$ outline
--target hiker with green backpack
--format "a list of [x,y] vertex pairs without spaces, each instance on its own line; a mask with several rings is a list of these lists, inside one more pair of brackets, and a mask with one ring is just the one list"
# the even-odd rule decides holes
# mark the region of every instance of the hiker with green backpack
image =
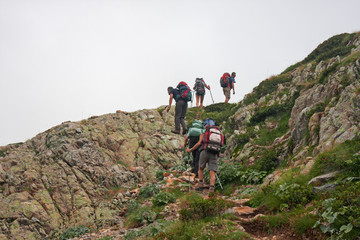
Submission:
[[185,82],[180,82],[177,86],[176,88],[170,87],[167,88],[169,96],[170,94],[169,100],[169,104],[167,108],[167,113],[171,108],[172,103],[173,99],[174,99],[176,103],[175,108],[175,129],[170,131],[176,134],[180,134],[180,124],[181,124],[183,132],[182,133],[183,135],[187,133],[187,127],[184,119],[186,115],[188,106],[188,101],[192,101],[192,97],[191,90]]
[[[200,120],[194,120],[191,127],[190,127],[186,137],[185,136],[184,148],[186,148],[187,144],[189,144],[189,148],[192,148],[199,140],[200,135],[205,131],[204,125],[202,121]],[[192,172],[196,174],[196,177],[198,177],[199,163],[199,162],[200,153],[199,148],[192,151],[193,158],[192,167]]]
[[221,132],[219,127],[215,126],[215,121],[211,119],[207,119],[204,121],[206,128],[205,132],[200,135],[199,140],[192,148],[187,148],[185,152],[192,152],[199,148],[200,153],[199,162],[199,169],[198,173],[199,181],[196,190],[202,191],[204,188],[203,175],[203,171],[207,165],[210,172],[210,183],[209,192],[214,194],[215,188],[215,184],[217,168],[218,167],[217,162],[218,157],[221,151],[221,147],[223,146],[224,142],[224,137]]
[[196,78],[194,87],[192,88],[195,90],[196,94],[196,107],[199,107],[199,101],[200,103],[200,108],[204,107],[203,106],[203,102],[205,94],[205,88],[209,89],[210,91],[210,86],[206,84],[203,78]]

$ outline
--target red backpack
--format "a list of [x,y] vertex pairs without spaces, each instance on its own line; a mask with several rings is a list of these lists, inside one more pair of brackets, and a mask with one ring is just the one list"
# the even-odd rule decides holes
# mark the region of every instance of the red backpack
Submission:
[[177,86],[177,90],[178,88],[181,95],[181,98],[185,100],[186,101],[192,101],[192,95],[190,87],[188,86],[186,82],[181,81]]
[[220,83],[221,87],[222,87],[224,88],[229,86],[229,82],[230,74],[228,73],[224,73],[222,77],[220,79]]
[[224,137],[219,129],[219,127],[210,125],[208,125],[204,134],[203,145],[204,143],[204,149],[209,152],[218,154],[221,150],[222,145],[223,147],[224,141]]

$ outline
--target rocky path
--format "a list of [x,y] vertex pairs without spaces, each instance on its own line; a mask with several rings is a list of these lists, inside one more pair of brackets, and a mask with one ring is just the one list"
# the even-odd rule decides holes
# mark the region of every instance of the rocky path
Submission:
[[[305,238],[300,238],[293,233],[290,228],[283,228],[272,233],[268,232],[264,222],[260,221],[254,221],[264,216],[265,216],[267,211],[266,208],[251,208],[245,204],[251,199],[238,199],[234,196],[230,196],[218,195],[218,196],[231,203],[233,207],[226,210],[225,213],[230,213],[237,217],[232,220],[236,227],[240,230],[247,233],[255,240],[270,240],[307,239]],[[127,228],[122,224],[111,227],[102,229],[95,232],[89,233],[77,238],[73,238],[73,240],[93,240],[98,239],[111,240],[122,240],[129,231],[135,230],[139,230],[145,226],[137,228]],[[160,187],[165,188],[170,188],[177,185],[175,183],[181,183],[188,182],[190,178],[191,186],[190,191],[196,191],[194,187],[197,181],[193,176],[186,173],[182,173],[181,176],[175,177],[173,173],[165,173],[164,176],[165,183]],[[168,204],[160,214],[164,216],[166,220],[175,220],[179,219],[179,211],[180,209],[179,202]],[[205,199],[209,198],[208,191],[199,192]],[[138,198],[134,194],[138,194],[140,189],[132,190],[132,197]],[[184,187],[184,192],[188,192],[187,187]],[[122,217],[123,221],[121,222],[125,222],[125,217]],[[151,205],[151,202],[144,203]]]

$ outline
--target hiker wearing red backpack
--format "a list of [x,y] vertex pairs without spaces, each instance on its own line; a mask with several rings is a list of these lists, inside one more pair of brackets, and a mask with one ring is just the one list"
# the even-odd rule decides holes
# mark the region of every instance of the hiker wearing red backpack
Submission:
[[187,127],[184,119],[187,112],[188,105],[187,101],[191,101],[192,97],[191,90],[185,82],[180,82],[175,89],[172,87],[168,87],[168,94],[170,95],[169,100],[169,105],[167,109],[168,112],[171,108],[172,103],[173,99],[174,99],[176,103],[175,108],[175,129],[170,131],[176,134],[180,134],[180,124],[181,124],[183,132],[182,133],[183,135],[187,133]]
[[210,90],[210,86],[206,84],[203,78],[196,78],[194,87],[192,88],[195,90],[196,94],[196,107],[199,107],[199,99],[200,101],[200,108],[204,107],[203,106],[203,102],[205,94],[205,88],[206,88]]
[[186,151],[189,152],[195,151],[196,149],[200,148],[199,167],[198,173],[199,181],[198,185],[196,186],[196,190],[202,191],[204,188],[203,175],[203,171],[207,165],[210,172],[210,183],[209,192],[214,194],[215,188],[215,183],[217,168],[218,168],[217,161],[219,155],[221,151],[221,147],[223,146],[224,142],[224,137],[221,133],[219,127],[215,126],[215,121],[211,119],[207,119],[203,122],[206,124],[206,129],[204,133],[200,135],[199,141],[191,148],[187,148]]
[[230,101],[231,93],[231,89],[233,90],[233,94],[235,94],[235,88],[234,86],[236,74],[235,72],[232,72],[231,77],[229,73],[224,73],[220,80],[220,84],[223,89],[223,92],[225,96],[225,103],[228,103],[229,99]]

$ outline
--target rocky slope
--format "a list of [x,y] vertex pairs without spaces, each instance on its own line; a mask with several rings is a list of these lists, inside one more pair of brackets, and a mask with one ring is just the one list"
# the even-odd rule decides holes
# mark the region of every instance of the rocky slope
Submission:
[[169,112],[169,117],[161,116],[161,110],[154,109],[127,113],[119,111],[115,114],[111,114],[95,117],[79,122],[66,122],[34,137],[24,143],[9,145],[1,148],[0,167],[0,239],[41,239],[57,230],[71,226],[83,224],[88,225],[97,225],[112,224],[116,223],[119,210],[122,206],[122,201],[111,203],[105,198],[111,199],[112,190],[124,189],[146,180],[154,175],[157,169],[166,169],[175,164],[182,157],[183,136],[170,135],[170,125],[164,125],[165,118],[168,124],[173,124],[173,112]]
[[[334,146],[355,138],[359,134],[360,120],[360,98],[359,94],[360,84],[360,37],[358,32],[357,34],[345,34],[336,36],[321,44],[309,57],[316,53],[314,59],[305,61],[301,64],[294,65],[278,76],[274,76],[262,82],[252,93],[248,94],[240,104],[241,106],[231,119],[235,132],[231,134],[228,143],[227,153],[232,155],[235,159],[252,164],[261,157],[265,149],[272,148],[276,150],[275,160],[281,163],[291,155],[294,162],[302,161],[304,167],[309,156],[315,156],[320,153],[329,150]],[[274,137],[266,142],[259,140],[265,133],[277,132]],[[338,51],[341,45],[348,50],[344,52]],[[286,120],[286,126],[281,126],[281,120]],[[324,55],[320,54],[323,49],[327,49]],[[344,53],[340,56],[336,53]]]
[[[160,108],[129,113],[121,112],[94,117],[78,122],[66,122],[43,133],[24,143],[8,145],[0,148],[0,239],[40,239],[71,226],[83,224],[87,226],[123,226],[122,210],[130,197],[139,193],[127,190],[152,178],[158,169],[168,169],[179,162],[182,157],[183,136],[170,134],[170,126],[173,122],[173,109],[167,118]],[[314,163],[314,159],[318,154],[326,151],[343,142],[359,137],[360,117],[359,111],[360,105],[360,33],[338,35],[324,42],[301,62],[290,67],[281,74],[267,79],[261,83],[238,104],[236,113],[225,121],[223,126],[227,136],[226,158],[249,165],[256,166],[255,170],[270,173],[265,180],[264,186],[274,182],[288,169],[299,167],[302,174],[307,174]],[[286,163],[286,169],[272,171],[282,163]],[[224,106],[213,105],[213,110]],[[190,113],[187,121],[191,121]]]

